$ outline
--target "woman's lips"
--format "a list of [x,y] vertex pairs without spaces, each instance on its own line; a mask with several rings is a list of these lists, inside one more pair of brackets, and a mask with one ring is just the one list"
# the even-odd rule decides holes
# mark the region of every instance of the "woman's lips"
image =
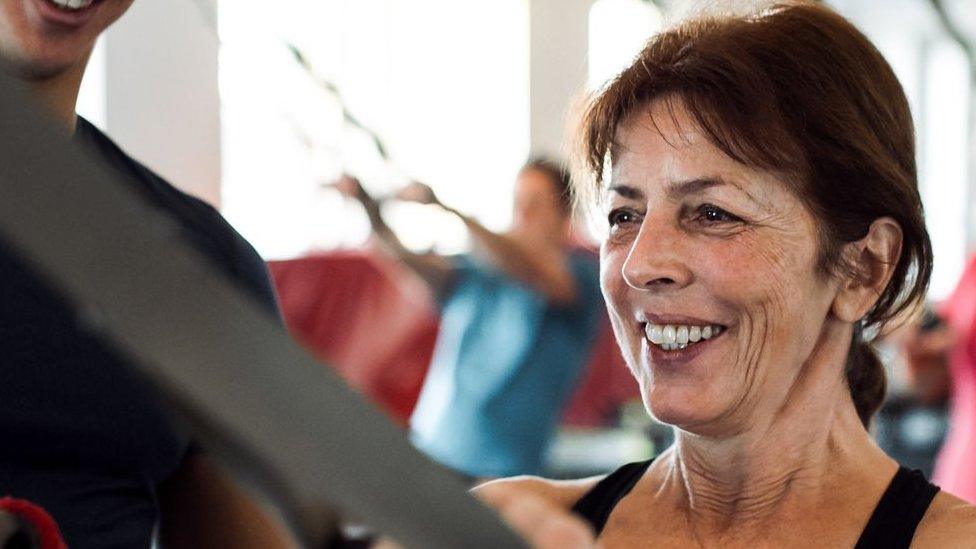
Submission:
[[708,340],[719,335],[724,330],[724,326],[717,324],[665,324],[647,323],[644,327],[645,337],[651,344],[659,347],[665,351],[681,350]]
[[713,346],[716,340],[720,338],[728,329],[725,325],[704,323],[698,324],[666,324],[642,323],[641,327],[644,334],[644,340],[647,345],[649,357],[652,363],[663,366],[674,367],[683,365],[695,358],[700,354]]

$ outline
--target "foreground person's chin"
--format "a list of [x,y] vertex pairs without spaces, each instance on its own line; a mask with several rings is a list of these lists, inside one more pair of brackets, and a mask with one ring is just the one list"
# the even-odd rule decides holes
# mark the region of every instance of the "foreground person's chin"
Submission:
[[64,74],[80,64],[85,62],[85,58],[77,59],[73,56],[59,55],[57,51],[45,51],[16,55],[1,51],[0,55],[5,59],[0,60],[0,68],[21,79],[28,81],[49,79]]
[[9,73],[26,80],[36,80],[54,77],[86,64],[92,45],[81,40],[68,38],[35,37],[28,41],[24,40],[0,39],[0,67]]
[[40,62],[45,61],[50,62],[59,61],[61,65],[72,65],[85,59],[92,48],[97,37],[115,17],[110,12],[113,7],[107,2],[99,0],[82,8],[74,10],[62,8],[53,0],[7,0],[13,2],[20,2],[20,10],[7,14],[7,25],[11,25],[25,54],[30,54]]

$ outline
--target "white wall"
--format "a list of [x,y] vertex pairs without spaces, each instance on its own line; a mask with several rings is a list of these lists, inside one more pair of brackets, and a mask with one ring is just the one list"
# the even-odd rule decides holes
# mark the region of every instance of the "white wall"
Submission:
[[[946,33],[931,6],[924,0],[888,0],[883,7],[874,0],[833,0],[831,4],[858,26],[875,44],[893,67],[906,91],[915,120],[919,182],[934,252],[934,266],[929,295],[932,300],[944,300],[955,286],[976,240],[973,200],[976,186],[976,169],[971,129],[973,125],[968,66],[962,50]],[[964,0],[949,0],[950,14],[963,13],[958,8]],[[968,28],[970,23],[963,18],[958,21]]]
[[[127,150],[176,185],[219,206],[221,199],[221,110],[217,71],[218,41],[213,23],[216,19],[215,0],[137,0],[125,18],[109,31],[102,51],[96,55],[87,84],[86,109],[104,122],[108,132]],[[965,242],[973,243],[975,161],[967,162],[966,148],[947,148],[947,135],[966,131],[965,115],[936,117],[941,111],[932,107],[952,103],[941,96],[955,89],[948,85],[926,90],[933,68],[921,66],[915,53],[922,43],[927,51],[950,46],[931,38],[939,35],[938,26],[924,0],[890,0],[882,9],[876,0],[833,0],[833,4],[867,31],[896,66],[919,118],[920,172],[929,210],[942,216],[936,237],[937,265],[933,295],[938,298],[951,288],[965,259]],[[525,0],[529,10],[529,117],[527,130],[531,152],[562,156],[566,151],[567,112],[583,91],[587,79],[588,17],[593,0]],[[951,0],[953,12],[970,0]],[[976,14],[965,26],[976,31]],[[91,97],[101,97],[105,104],[91,103]],[[246,128],[245,120],[234,123]]]
[[557,156],[563,156],[567,126],[567,112],[577,101],[587,81],[587,58],[588,16],[593,0],[530,0],[530,142],[533,153]]
[[[106,34],[104,58],[105,121],[108,133],[132,154],[181,188],[214,204],[220,204],[220,107],[217,74],[218,40],[212,23],[217,19],[214,0],[138,0],[124,17]],[[532,152],[559,155],[565,154],[566,113],[583,89],[587,74],[587,17],[593,0],[527,0],[530,7],[530,144]],[[103,83],[88,84],[94,88]]]
[[[215,0],[138,0],[120,21],[105,36],[104,69],[95,68],[85,89],[104,87],[106,106],[103,116],[108,131],[124,148],[178,186],[215,204],[220,204],[220,111],[217,72],[218,39],[212,25],[216,18]],[[530,7],[531,32],[530,79],[530,140],[532,153],[563,154],[567,108],[578,96],[586,81],[587,17],[592,0],[526,0]],[[88,93],[88,98],[101,96],[102,92]],[[88,108],[98,112],[98,104]]]
[[[210,21],[215,20],[214,6],[193,0],[138,0],[124,17],[105,35],[102,67],[94,67],[86,89],[104,85],[104,113],[105,129],[123,148],[177,186],[216,205],[220,203],[220,106],[217,79],[218,39]],[[104,77],[104,82],[92,81]]]

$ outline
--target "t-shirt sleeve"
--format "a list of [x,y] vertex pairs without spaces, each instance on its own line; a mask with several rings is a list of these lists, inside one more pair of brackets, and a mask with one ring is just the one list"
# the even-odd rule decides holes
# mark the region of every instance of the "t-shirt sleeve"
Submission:
[[235,244],[240,267],[241,278],[244,284],[258,299],[260,303],[280,320],[282,319],[278,304],[277,297],[265,262],[247,242],[242,239]]
[[230,263],[231,270],[246,291],[253,295],[266,310],[270,312],[281,322],[282,318],[276,294],[265,262],[249,242],[245,239],[211,206],[206,206],[220,227],[219,231],[225,241],[224,247],[229,255],[227,259]]
[[233,242],[234,253],[238,266],[240,277],[246,288],[250,290],[267,309],[280,319],[281,317],[276,294],[265,262],[249,243],[238,235]]

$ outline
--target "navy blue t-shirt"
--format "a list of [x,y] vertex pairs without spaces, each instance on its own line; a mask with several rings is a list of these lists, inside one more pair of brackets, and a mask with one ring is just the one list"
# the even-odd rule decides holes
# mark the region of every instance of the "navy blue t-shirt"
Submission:
[[[176,425],[149,388],[136,377],[118,356],[80,328],[71,310],[28,269],[14,251],[0,243],[0,494],[32,500],[47,509],[58,523],[70,548],[149,547],[158,515],[156,487],[178,469],[190,447],[191,434]],[[144,199],[176,219],[190,241],[232,279],[251,292],[277,314],[277,306],[264,263],[250,245],[210,206],[181,192],[128,156],[89,122],[79,119],[75,141],[119,172]]]

